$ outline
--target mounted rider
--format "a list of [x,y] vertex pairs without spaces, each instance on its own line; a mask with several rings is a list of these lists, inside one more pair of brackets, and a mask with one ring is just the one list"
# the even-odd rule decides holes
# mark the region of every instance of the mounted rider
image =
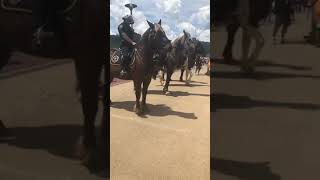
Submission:
[[134,34],[134,30],[130,25],[134,24],[134,21],[132,16],[131,15],[127,15],[123,17],[123,21],[118,27],[119,34],[121,39],[120,50],[121,48],[121,53],[123,57],[122,64],[121,63],[122,69],[119,76],[123,77],[127,77],[129,70],[129,65],[131,61],[131,57],[133,52],[134,47],[136,44],[137,43],[133,41],[135,33]]

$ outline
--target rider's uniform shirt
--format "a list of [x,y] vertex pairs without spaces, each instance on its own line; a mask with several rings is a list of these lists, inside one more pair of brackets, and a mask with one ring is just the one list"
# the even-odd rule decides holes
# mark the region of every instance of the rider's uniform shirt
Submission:
[[120,45],[121,47],[125,46],[129,47],[128,46],[130,47],[133,46],[122,37],[122,33],[128,34],[127,35],[128,37],[133,40],[134,34],[134,29],[131,27],[130,26],[128,23],[122,22],[124,23],[121,23],[118,27],[119,34],[121,38],[121,45]]

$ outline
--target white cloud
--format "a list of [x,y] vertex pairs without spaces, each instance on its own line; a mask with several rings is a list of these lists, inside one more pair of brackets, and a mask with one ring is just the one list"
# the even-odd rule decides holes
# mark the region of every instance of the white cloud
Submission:
[[[190,33],[192,37],[196,37],[198,39],[202,41],[210,42],[210,29],[202,30],[204,29],[198,28],[189,22],[181,22],[183,23],[179,23],[177,26],[181,33],[184,30]],[[184,34],[180,33],[179,36],[183,35]]]
[[207,30],[203,30],[199,35],[197,38],[198,39],[201,41],[210,42],[210,29],[205,29]]
[[189,22],[183,22],[178,24],[177,23],[177,27],[180,31],[181,32],[184,30],[191,34],[191,36],[195,36],[196,35],[198,30],[194,25]]
[[180,12],[181,4],[181,0],[164,0],[162,1],[156,0],[155,3],[158,8],[167,13],[172,13],[176,14]]
[[168,38],[172,40],[182,35],[182,30],[184,29],[191,34],[192,37],[195,37],[201,40],[209,41],[210,35],[208,31],[210,24],[210,0],[165,0],[161,1],[157,0],[111,0],[110,7],[110,34],[118,34],[117,26],[123,21],[122,17],[131,13],[124,5],[131,2],[139,6],[133,10],[133,16],[135,23],[133,26],[136,33],[143,34],[149,27],[146,21],[147,20],[154,23],[159,21],[159,19],[162,19],[162,26]]
[[198,12],[192,14],[191,17],[191,21],[196,24],[202,24],[209,25],[210,23],[210,5],[206,6],[205,6],[198,9]]
[[110,35],[116,35],[117,33],[111,29],[110,30]]
[[144,16],[143,12],[139,11],[135,11],[134,20],[135,21],[134,28],[135,32],[140,33],[138,34],[143,34],[149,27],[147,23],[145,15]]

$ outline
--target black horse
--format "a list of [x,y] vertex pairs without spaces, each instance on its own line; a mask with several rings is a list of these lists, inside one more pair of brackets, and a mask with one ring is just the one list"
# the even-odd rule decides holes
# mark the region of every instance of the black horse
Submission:
[[[232,52],[232,48],[234,43],[234,38],[236,33],[241,26],[243,30],[242,51],[242,69],[244,72],[251,73],[254,71],[255,64],[258,57],[264,45],[264,39],[261,33],[258,28],[259,26],[259,22],[264,19],[270,14],[272,6],[272,0],[213,0],[213,8],[212,6],[213,13],[211,17],[212,27],[217,26],[224,24],[227,28],[228,37],[226,45],[223,52],[223,56],[225,61],[229,63],[233,60]],[[249,58],[249,50],[252,38],[256,41],[256,46],[253,52]]]
[[[183,81],[183,77],[184,71],[187,71],[186,79],[188,83],[188,80],[191,80],[192,74],[191,69],[194,67],[197,60],[200,60],[200,57],[206,55],[206,52],[201,42],[195,38],[193,38],[193,42],[195,45],[195,51],[189,56],[191,57],[187,59],[188,61],[186,65],[181,70],[180,81]],[[189,79],[188,77],[189,75]]]
[[169,82],[170,84],[172,74],[173,74],[176,69],[181,69],[188,63],[188,59],[191,59],[191,56],[194,54],[195,50],[195,45],[191,38],[191,34],[183,30],[184,35],[175,39],[173,43],[172,42],[172,47],[171,49],[163,50],[161,54],[160,55],[160,60],[163,68],[162,70],[163,74],[161,79],[160,77],[160,80],[161,84],[164,78],[164,74],[166,71],[167,76],[165,85],[164,86],[163,91],[164,93],[168,92]]
[[[106,40],[107,24],[107,1],[99,0],[74,0],[67,4],[61,5],[58,14],[62,21],[57,29],[57,33],[55,37],[44,40],[41,47],[34,47],[32,43],[33,37],[34,18],[30,6],[18,7],[14,8],[12,4],[10,8],[8,4],[1,3],[0,8],[0,65],[3,66],[8,63],[12,51],[20,51],[37,56],[57,58],[73,58],[75,63],[76,76],[79,83],[82,96],[81,100],[84,118],[83,130],[83,137],[81,143],[81,149],[78,149],[82,158],[86,162],[91,159],[90,157],[95,154],[97,148],[95,121],[98,108],[98,83],[102,67],[105,62],[107,46]],[[105,114],[103,131],[106,145],[109,140],[107,139],[108,121]],[[106,107],[104,111],[106,114]]]

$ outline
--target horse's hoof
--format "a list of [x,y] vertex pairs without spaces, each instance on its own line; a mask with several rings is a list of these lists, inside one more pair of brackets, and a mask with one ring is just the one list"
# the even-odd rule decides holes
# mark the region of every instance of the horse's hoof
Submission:
[[142,112],[147,113],[151,112],[150,111],[150,110],[146,104],[141,106],[142,108]]
[[88,150],[83,143],[83,137],[81,136],[76,144],[75,148],[75,152],[74,154],[75,158],[80,159],[82,159],[87,156]]
[[134,105],[134,108],[133,108],[136,114],[140,116],[141,114],[142,116],[142,112],[140,106],[138,109],[136,105]]
[[249,74],[253,74],[255,71],[254,67],[250,66],[242,66],[242,68],[241,68],[244,73]]

